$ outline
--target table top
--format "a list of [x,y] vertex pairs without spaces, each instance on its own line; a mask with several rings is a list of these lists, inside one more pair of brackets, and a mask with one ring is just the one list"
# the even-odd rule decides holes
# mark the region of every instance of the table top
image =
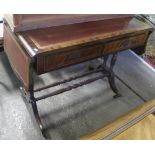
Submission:
[[102,41],[113,37],[119,37],[127,34],[136,33],[143,31],[147,31],[145,30],[151,31],[153,30],[151,26],[147,24],[142,22],[135,18],[131,19],[132,18],[125,18],[124,20],[120,19],[105,21],[99,21],[82,23],[63,26],[53,27],[41,29],[31,30],[23,32],[21,32],[17,34],[20,40],[25,43],[31,48],[31,53],[33,50],[33,55],[34,55],[45,52],[54,51],[58,49],[60,49],[68,47],[75,46],[86,43],[102,40]]

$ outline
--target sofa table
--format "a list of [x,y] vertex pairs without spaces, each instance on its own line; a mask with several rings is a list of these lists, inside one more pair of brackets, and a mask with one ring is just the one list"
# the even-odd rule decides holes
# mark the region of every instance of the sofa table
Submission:
[[[4,50],[15,73],[22,83],[21,90],[24,96],[32,105],[33,110],[37,121],[41,130],[44,134],[44,128],[41,121],[38,111],[37,106],[37,101],[45,99],[49,97],[57,95],[103,78],[107,77],[111,88],[116,95],[113,97],[117,97],[121,96],[115,84],[115,76],[113,70],[116,60],[118,52],[120,52],[127,49],[131,49],[139,53],[143,53],[149,36],[153,29],[150,25],[146,24],[135,18],[124,18],[123,20],[121,18],[106,21],[102,20],[80,23],[58,26],[23,31],[21,32],[13,32],[10,27],[6,20],[4,20]],[[80,75],[59,81],[43,87],[35,89],[34,86],[34,73],[38,75],[38,76],[45,73],[65,67],[94,59],[102,57],[103,63],[95,69]],[[46,89],[60,85],[78,79],[78,78],[89,77],[90,74],[94,74],[102,71],[103,74],[94,78],[90,78],[81,82],[53,92],[35,98],[35,92],[42,91]],[[106,61],[111,57],[109,68]],[[112,57],[108,56],[112,55]]]

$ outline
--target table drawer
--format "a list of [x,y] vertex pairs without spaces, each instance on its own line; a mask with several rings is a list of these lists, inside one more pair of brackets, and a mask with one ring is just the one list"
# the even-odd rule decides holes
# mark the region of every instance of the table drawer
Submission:
[[148,34],[144,33],[143,34],[139,34],[135,36],[131,36],[127,38],[123,38],[107,42],[103,51],[103,53],[109,53],[123,50],[131,48],[142,45],[144,44],[147,38]]
[[38,57],[37,60],[37,73],[39,74],[43,74],[41,73],[47,72],[51,70],[52,70],[65,66],[82,62],[83,61],[84,61],[98,57],[100,57],[102,54],[102,50],[103,52],[104,45],[100,44],[96,44],[98,45],[92,45],[85,47],[77,47],[68,51],[64,51],[51,54],[47,54],[46,56]]

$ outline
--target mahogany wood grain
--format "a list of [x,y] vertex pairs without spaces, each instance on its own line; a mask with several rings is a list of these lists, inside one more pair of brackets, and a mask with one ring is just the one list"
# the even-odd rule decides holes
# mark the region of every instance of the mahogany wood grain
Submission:
[[54,27],[44,29],[32,30],[19,33],[24,36],[26,40],[30,40],[30,42],[33,42],[40,51],[36,52],[37,55],[38,53],[42,52],[55,51],[55,50],[73,46],[75,46],[88,43],[98,41],[99,42],[107,41],[111,39],[120,38],[123,36],[127,37],[132,34],[142,33],[146,31],[151,31],[152,27],[147,24],[143,23],[135,18],[131,20],[125,19],[117,19],[106,21],[101,21],[89,22],[64,26]]
[[12,67],[15,72],[20,80],[22,81],[24,86],[27,89],[25,90],[29,90],[31,83],[30,77],[31,61],[30,57],[28,56],[24,50],[20,45],[15,38],[13,34],[10,30],[9,27],[4,24],[4,50],[7,55],[7,56]]
[[124,38],[111,41],[110,41],[105,44],[105,48],[104,49],[103,54],[106,53],[111,53],[109,52],[113,53],[112,52],[120,51],[130,48],[130,49],[144,44],[148,36],[148,32],[146,32],[136,35]]
[[103,44],[91,44],[93,45],[82,47],[78,47],[64,50],[60,52],[54,53],[53,52],[45,55],[41,55],[37,56],[37,60],[36,67],[37,73],[40,74],[48,72],[52,70],[64,67],[70,65],[76,64],[82,62],[102,56],[102,52],[104,47]]

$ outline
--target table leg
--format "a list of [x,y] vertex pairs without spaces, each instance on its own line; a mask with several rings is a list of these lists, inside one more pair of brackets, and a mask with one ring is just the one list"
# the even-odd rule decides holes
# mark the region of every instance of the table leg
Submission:
[[30,89],[30,98],[29,103],[31,103],[34,114],[39,126],[41,130],[42,132],[43,130],[43,126],[39,115],[37,105],[35,100],[34,93],[33,89]]
[[114,67],[117,59],[117,53],[115,54],[113,54],[110,62],[110,67],[107,67],[107,62],[109,58],[109,55],[103,57],[103,61],[104,60],[102,65],[103,69],[103,74],[105,71],[109,73],[108,79],[110,87],[112,90],[116,95],[114,95],[114,98],[120,97],[121,95],[119,92],[119,91],[116,86],[115,80],[115,76],[113,70]]
[[45,138],[47,138],[45,134],[45,130],[42,123],[41,119],[39,115],[38,109],[35,97],[34,96],[34,84],[32,79],[32,83],[29,91],[27,92],[22,86],[20,89],[23,96],[26,100],[27,102],[31,104],[35,118],[42,133]]
[[119,91],[116,86],[115,80],[115,76],[113,70],[113,69],[116,63],[117,57],[117,53],[115,54],[113,54],[111,59],[110,66],[110,75],[108,77],[109,83],[111,88],[116,95],[114,95],[114,98],[120,97],[121,95],[119,92]]
[[[40,129],[41,129],[42,135],[43,135],[46,140],[47,138],[47,137],[45,133],[45,129],[41,120],[38,110],[37,103],[36,99],[34,95],[35,91],[34,93],[34,84],[33,77],[31,77],[31,84],[29,92],[29,102],[32,106],[32,107],[34,114],[36,120],[38,124]],[[33,75],[34,74],[30,75],[33,76]]]

